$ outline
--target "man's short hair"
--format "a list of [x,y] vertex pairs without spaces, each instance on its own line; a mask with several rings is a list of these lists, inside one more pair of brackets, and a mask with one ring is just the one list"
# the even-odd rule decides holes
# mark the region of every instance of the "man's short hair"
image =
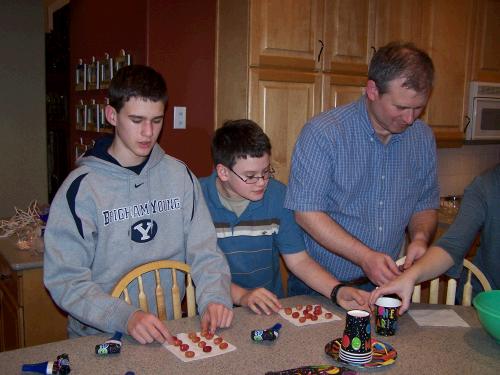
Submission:
[[217,129],[213,138],[211,148],[213,160],[215,165],[221,164],[227,167],[232,168],[236,163],[238,159],[245,159],[248,157],[253,157],[257,158],[261,157],[265,154],[271,155],[271,144],[269,139],[260,126],[251,120],[245,119],[234,120],[226,121],[221,128]]
[[133,97],[155,102],[161,101],[165,104],[167,100],[167,87],[162,75],[150,67],[142,65],[131,65],[120,68],[113,78],[108,89],[109,103],[118,113],[126,102]]
[[368,79],[374,81],[381,95],[388,91],[388,85],[390,81],[400,78],[404,78],[403,87],[414,90],[419,93],[428,93],[432,88],[434,76],[434,68],[432,60],[427,53],[419,49],[413,43],[396,42],[392,42],[380,48],[379,48],[373,56],[370,63],[368,74]]

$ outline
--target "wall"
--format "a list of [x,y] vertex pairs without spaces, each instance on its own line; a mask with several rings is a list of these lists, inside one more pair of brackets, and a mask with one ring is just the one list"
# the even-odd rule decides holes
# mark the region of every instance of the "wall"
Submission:
[[[72,0],[70,4],[71,8],[71,66],[75,67],[79,58],[89,61],[94,56],[100,60],[106,51],[112,56],[116,55],[120,49],[125,49],[132,57],[132,62],[150,65],[161,73],[166,79],[169,96],[164,126],[158,143],[171,155],[185,162],[199,176],[208,175],[211,171],[210,142],[214,129],[214,84],[215,54],[216,0],[150,0],[142,2],[131,0],[111,0],[104,2],[97,0]],[[173,106],[187,106],[187,130],[173,129]],[[70,107],[72,112],[77,98],[87,100],[94,98],[102,99],[105,95],[105,89],[98,92],[71,92]],[[74,143],[83,135],[72,130]],[[72,126],[74,127],[74,117],[72,113]]]
[[2,175],[0,190],[0,217],[10,217],[15,213],[14,208],[26,209],[31,201],[35,199],[41,202],[48,202],[47,185],[47,167],[45,117],[45,87],[44,74],[45,70],[44,53],[44,14],[43,3],[38,0],[1,0],[0,5],[0,51],[2,51],[2,60],[0,64],[0,81],[2,85],[0,92],[0,149],[2,153],[0,160],[0,168]]
[[[208,175],[211,171],[210,141],[214,131],[214,100],[216,9],[216,0],[150,0],[148,37],[149,41],[148,63],[160,71],[166,79],[169,93],[169,99],[164,128],[159,143],[170,154],[182,160],[199,176]],[[187,106],[187,130],[173,129],[173,106]]]
[[455,195],[462,195],[465,187],[472,181],[474,177],[480,174],[489,168],[500,162],[500,145],[467,145],[460,148],[438,149],[438,171],[440,187],[440,196]]

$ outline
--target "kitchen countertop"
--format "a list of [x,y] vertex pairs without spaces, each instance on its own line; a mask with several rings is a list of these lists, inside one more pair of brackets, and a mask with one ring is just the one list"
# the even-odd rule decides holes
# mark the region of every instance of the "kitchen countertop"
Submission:
[[23,250],[19,249],[16,245],[16,239],[13,237],[6,238],[0,238],[0,254],[6,261],[13,270],[18,271],[30,269],[43,267],[43,254],[38,253],[33,250]]
[[[140,345],[130,338],[124,338],[121,354],[99,357],[94,352],[95,345],[102,343],[112,335],[106,334],[77,338],[13,351],[0,353],[0,374],[19,374],[22,364],[52,361],[60,354],[68,353],[72,374],[124,374],[128,371],[134,371],[136,375],[157,374],[263,374],[267,371],[277,371],[309,365],[336,364],[324,351],[325,344],[341,336],[345,322],[345,312],[323,297],[299,296],[281,300],[284,307],[299,304],[320,303],[343,320],[300,327],[295,327],[278,315],[258,316],[246,308],[236,308],[232,327],[218,332],[230,343],[236,346],[236,350],[220,356],[186,363],[181,361],[159,344]],[[392,365],[363,373],[408,374],[497,374],[500,367],[500,346],[481,327],[473,307],[418,304],[413,304],[411,309],[454,309],[471,327],[419,327],[407,312],[400,319],[397,335],[390,337],[375,337],[392,345],[398,352],[397,361]],[[272,327],[277,321],[283,324],[279,338],[272,344],[255,344],[250,339],[250,330]],[[166,322],[172,333],[189,332],[199,330],[199,317]]]

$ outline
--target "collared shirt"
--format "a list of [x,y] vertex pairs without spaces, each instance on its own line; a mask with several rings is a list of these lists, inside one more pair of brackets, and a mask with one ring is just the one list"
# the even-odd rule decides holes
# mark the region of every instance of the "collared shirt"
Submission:
[[271,178],[269,182],[263,199],[255,202],[250,202],[248,206],[239,217],[232,211],[223,206],[219,198],[216,186],[216,173],[214,172],[211,176],[201,179],[200,183],[217,232],[218,245],[225,254],[231,271],[232,281],[243,288],[250,289],[263,287],[280,297],[284,296],[280,273],[279,254],[291,254],[306,250],[302,231],[295,221],[293,212],[283,206],[286,189],[285,185]]
[[[430,128],[420,120],[415,121],[405,132],[393,135],[387,144],[383,144],[376,135],[369,119],[364,95],[358,101],[323,113],[309,121],[304,127],[297,141],[293,155],[289,184],[284,206],[297,211],[323,211],[348,232],[370,248],[389,255],[394,259],[399,255],[404,239],[405,230],[413,214],[420,211],[439,208],[439,192],[437,178],[435,139]],[[338,256],[322,247],[307,233],[305,239],[308,251],[312,257],[340,280],[348,281],[364,276],[363,270],[348,260]]]

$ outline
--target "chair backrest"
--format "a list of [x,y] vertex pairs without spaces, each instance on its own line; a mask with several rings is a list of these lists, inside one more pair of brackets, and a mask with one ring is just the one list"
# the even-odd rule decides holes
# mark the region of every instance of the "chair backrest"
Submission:
[[[485,276],[479,268],[466,259],[464,259],[463,265],[466,270],[467,268],[467,277],[466,282],[464,285],[462,301],[462,305],[467,306],[471,306],[472,292],[472,287],[471,280],[472,274],[478,279],[485,291],[491,290],[491,286]],[[455,301],[457,284],[457,279],[449,278],[446,289],[446,305],[454,305]],[[439,277],[430,281],[429,296],[429,304],[438,304],[439,288]],[[415,285],[412,297],[412,302],[419,303],[421,302],[421,285]],[[404,256],[396,261],[397,266],[404,264],[405,258]]]
[[155,276],[155,294],[157,310],[156,314],[160,320],[167,320],[167,315],[165,301],[165,293],[161,284],[160,273],[160,269],[170,269],[172,285],[171,292],[174,319],[178,319],[182,317],[181,301],[178,281],[176,271],[180,271],[185,273],[187,282],[186,288],[187,314],[190,317],[196,315],[196,309],[195,292],[190,273],[190,266],[182,262],[170,260],[160,260],[144,264],[135,268],[122,277],[113,290],[111,296],[119,298],[123,295],[125,301],[130,304],[131,302],[128,289],[129,285],[133,280],[137,279],[138,297],[139,306],[143,311],[148,312],[148,298],[145,292],[143,284],[143,275],[150,272],[154,272]]

